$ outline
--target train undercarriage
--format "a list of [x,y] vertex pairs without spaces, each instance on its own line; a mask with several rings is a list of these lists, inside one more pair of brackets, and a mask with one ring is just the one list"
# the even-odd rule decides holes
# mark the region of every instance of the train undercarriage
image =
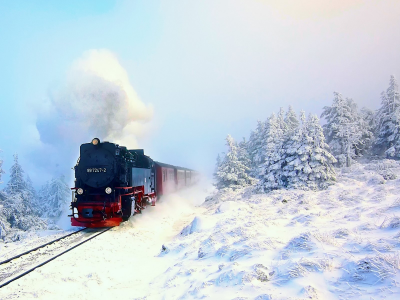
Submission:
[[119,226],[121,222],[128,220],[130,216],[141,212],[148,205],[155,206],[157,197],[156,197],[155,193],[149,194],[144,194],[144,186],[140,186],[136,187],[115,187],[113,195],[99,195],[94,193],[88,195],[89,202],[84,200],[78,202],[75,196],[76,188],[72,188],[72,197],[73,199],[71,204],[72,214],[70,215],[71,219],[71,226],[77,226],[94,228],[101,227],[108,227]]

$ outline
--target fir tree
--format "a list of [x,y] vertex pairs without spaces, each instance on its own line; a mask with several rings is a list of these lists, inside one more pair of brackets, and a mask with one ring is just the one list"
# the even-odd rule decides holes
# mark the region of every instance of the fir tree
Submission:
[[336,180],[336,175],[332,164],[336,162],[336,160],[332,154],[328,151],[329,147],[325,142],[325,139],[322,128],[319,123],[319,118],[315,115],[310,115],[307,121],[307,146],[305,147],[309,152],[308,160],[309,160],[308,164],[311,169],[311,171],[308,176],[308,183],[307,185],[309,189],[325,188]]
[[363,107],[359,113],[359,127],[361,134],[361,139],[359,143],[355,145],[356,155],[360,156],[369,153],[375,138],[374,133],[376,126],[376,114],[371,110],[367,108]]
[[28,179],[28,183],[25,181],[23,176],[24,172],[18,161],[18,156],[14,154],[14,163],[10,171],[10,179],[5,189],[5,193],[0,192],[0,237],[4,239],[6,235],[9,235],[19,230],[41,229],[45,229],[47,226],[46,222],[37,217],[34,212],[32,203],[34,195],[34,191],[29,178]]
[[285,121],[285,113],[282,107],[281,107],[278,114],[277,120],[279,128],[283,134],[287,134],[286,133],[288,130],[288,126],[286,122]]
[[299,126],[299,121],[295,112],[292,107],[293,106],[289,106],[289,107],[284,120],[287,126],[288,131],[292,131],[297,129]]
[[294,188],[303,188],[307,183],[307,175],[303,170],[301,166],[304,160],[306,160],[304,154],[304,146],[307,140],[306,124],[306,120],[304,111],[301,111],[300,116],[301,123],[297,127],[292,129],[290,133],[287,137],[285,141],[283,146],[284,160],[282,164],[282,171],[281,177],[282,187],[287,188],[289,187]]
[[270,129],[269,138],[266,145],[266,160],[261,169],[258,187],[262,191],[267,192],[271,190],[283,188],[318,189],[322,189],[335,182],[335,173],[332,164],[336,161],[332,154],[328,151],[328,146],[325,142],[322,128],[316,116],[310,115],[307,122],[303,111],[301,114],[301,124],[285,135],[282,136],[274,116],[270,117]]
[[50,197],[50,183],[48,180],[46,183],[42,185],[39,191],[38,196],[36,201],[36,205],[39,216],[46,217],[47,217],[48,201],[48,200]]
[[218,170],[216,173],[216,187],[219,189],[231,188],[234,189],[240,188],[248,185],[252,183],[252,178],[248,174],[249,168],[244,165],[239,159],[239,150],[237,145],[232,137],[229,134],[226,139],[228,151],[220,165],[219,164]]
[[346,162],[346,167],[350,167],[351,163],[351,159],[353,155],[355,155],[355,146],[361,142],[362,133],[360,130],[357,121],[352,122],[344,123],[339,126],[337,132],[337,137],[341,138],[342,148],[342,152],[345,156]]
[[239,143],[238,148],[238,158],[239,162],[243,164],[248,170],[248,174],[249,173],[251,166],[251,161],[249,151],[249,143],[247,142],[246,141],[244,137],[243,140]]
[[28,174],[26,177],[26,189],[30,194],[32,198],[32,199],[36,198],[36,192],[34,188],[31,180]]
[[262,149],[263,153],[263,159],[262,163],[258,166],[258,180],[259,178],[258,188],[263,191],[268,190],[275,189],[282,185],[279,180],[279,176],[275,175],[278,173],[281,166],[281,161],[283,156],[282,149],[284,134],[279,118],[276,118],[274,112],[268,120],[268,126],[266,127],[264,144]]
[[7,219],[6,213],[7,203],[6,198],[6,194],[1,191],[0,192],[0,239],[4,239],[6,236],[11,230],[11,226]]
[[35,214],[39,216],[41,215],[38,204],[38,196],[36,191],[28,174],[26,177],[26,196],[28,199],[31,207],[34,213]]
[[9,195],[14,195],[26,191],[26,183],[23,176],[24,176],[24,172],[22,168],[18,162],[18,156],[16,153],[14,156],[14,163],[11,168],[10,171],[10,179],[5,190]]
[[387,156],[393,156],[400,157],[400,133],[399,129],[400,123],[400,100],[397,82],[393,74],[390,79],[389,86],[386,92],[382,92],[381,97],[381,106],[377,114],[377,126],[376,130],[377,138],[374,145],[374,152],[379,155],[381,155],[386,152]]
[[41,189],[40,193],[41,195],[39,199],[41,206],[42,216],[49,218],[59,218],[62,213],[68,206],[70,195],[70,190],[67,184],[66,184],[64,176],[62,176],[57,178],[53,178],[50,182],[46,183]]
[[324,126],[324,132],[328,143],[332,152],[338,159],[340,164],[345,164],[350,167],[351,158],[355,156],[355,151],[356,145],[360,144],[362,135],[360,132],[360,119],[357,112],[357,106],[353,100],[348,98],[344,99],[340,93],[334,92],[334,98],[332,106],[325,106],[321,117],[325,117],[327,122]]
[[248,150],[250,158],[251,164],[250,162],[251,173],[254,175],[258,166],[263,160],[264,159],[263,155],[263,151],[262,149],[264,141],[264,136],[266,128],[266,124],[264,122],[258,121],[257,120],[257,125],[256,130],[251,132],[250,138],[248,144]]
[[215,182],[214,184],[217,188],[218,176],[217,174],[221,164],[221,158],[219,153],[217,156],[215,168],[213,175],[213,176]]

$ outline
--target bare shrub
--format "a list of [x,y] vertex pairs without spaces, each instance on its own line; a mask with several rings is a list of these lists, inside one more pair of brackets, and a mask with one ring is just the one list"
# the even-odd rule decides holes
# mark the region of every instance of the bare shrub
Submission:
[[286,247],[288,249],[295,252],[300,251],[309,251],[314,247],[314,243],[312,242],[310,233],[304,233],[299,236],[292,239],[291,239]]
[[388,228],[392,229],[399,228],[400,226],[400,217],[396,216],[390,217],[386,216],[384,220],[380,226],[381,230],[383,228]]
[[313,232],[312,234],[319,242],[327,244],[338,247],[342,245],[341,244],[336,238],[335,239],[336,233],[331,233],[327,232],[323,233],[316,231],[318,232]]
[[306,276],[308,273],[313,272],[318,272],[326,270],[332,270],[333,268],[333,261],[331,258],[325,257],[327,258],[311,258],[313,259],[302,258],[297,262],[295,262],[293,266],[289,268],[288,273],[288,274],[290,278],[301,277]]
[[344,279],[348,279],[351,281],[362,281],[373,284],[383,281],[388,278],[395,276],[397,272],[400,268],[400,257],[399,252],[384,254],[378,252],[377,251],[378,255],[371,257],[367,257],[356,262],[351,263],[344,269],[347,273]]

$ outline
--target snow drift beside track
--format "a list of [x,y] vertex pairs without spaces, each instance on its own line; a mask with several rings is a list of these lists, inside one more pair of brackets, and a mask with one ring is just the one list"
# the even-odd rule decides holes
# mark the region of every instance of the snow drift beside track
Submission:
[[207,196],[213,188],[209,180],[203,177],[198,183],[192,186],[171,194],[163,196],[161,200],[157,202],[155,207],[148,206],[141,214],[134,215],[127,223],[130,223],[130,226],[152,226],[154,223],[154,219],[163,218],[175,218],[185,214],[189,214],[193,211],[194,207],[201,205]]
[[[380,297],[398,299],[400,294],[400,247],[398,230],[400,226],[398,188],[400,181],[400,163],[395,161],[390,164],[386,160],[354,165],[339,172],[337,183],[325,190],[315,192],[298,190],[278,190],[265,194],[255,194],[253,187],[216,193],[202,205],[203,213],[194,215],[171,242],[164,244],[160,257],[171,260],[169,269],[152,281],[151,290],[162,292],[163,299],[192,299],[213,298],[217,295],[222,295],[223,299],[342,299],[376,299]],[[372,180],[379,175],[383,180]],[[157,298],[156,293],[152,293],[148,296]]]

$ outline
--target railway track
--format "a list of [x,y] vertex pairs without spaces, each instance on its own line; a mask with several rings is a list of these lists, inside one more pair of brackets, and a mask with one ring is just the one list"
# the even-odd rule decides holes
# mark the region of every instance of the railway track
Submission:
[[107,231],[113,227],[111,227],[99,230],[91,228],[85,228],[74,232],[44,244],[0,262],[0,288],[1,288],[18,279],[28,274],[38,268],[48,263],[66,253],[83,244]]

